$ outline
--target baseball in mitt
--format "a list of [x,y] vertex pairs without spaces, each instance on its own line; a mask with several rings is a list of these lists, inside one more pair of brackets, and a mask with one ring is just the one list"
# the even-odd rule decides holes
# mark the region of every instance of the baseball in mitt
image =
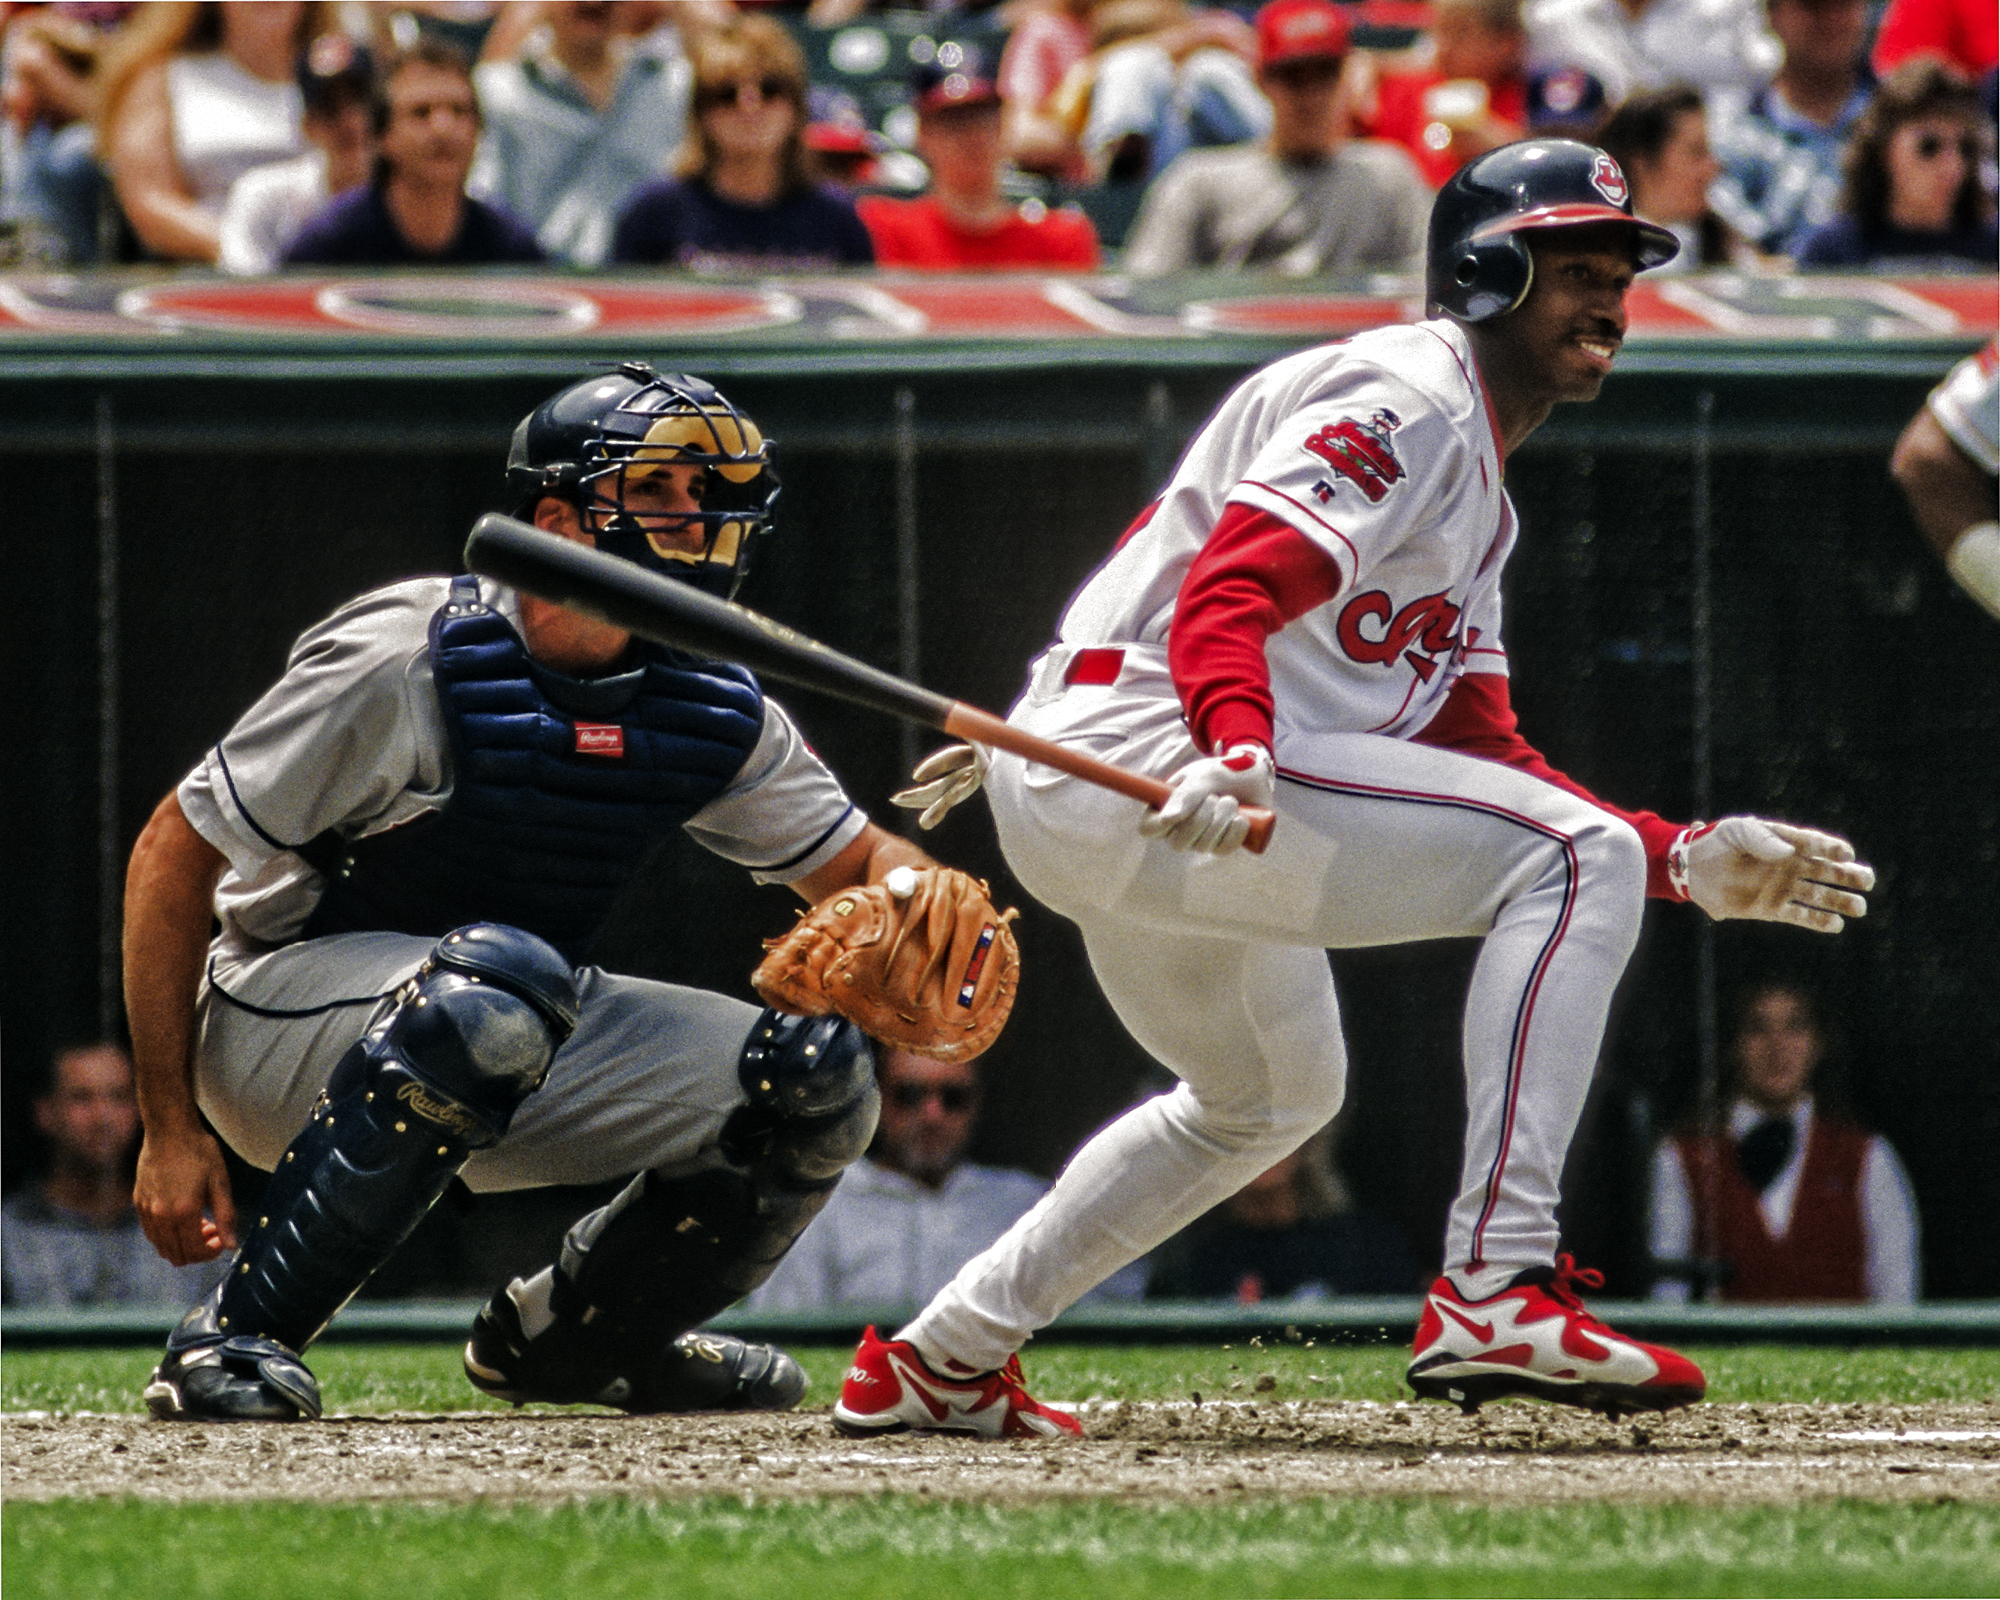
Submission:
[[1019,952],[1010,926],[1018,911],[996,911],[983,883],[956,869],[895,867],[877,883],[836,892],[805,912],[789,933],[764,945],[768,952],[751,979],[768,1006],[798,1015],[840,1014],[875,1038],[944,1061],[971,1060],[991,1046],[1011,1011],[1018,978]]

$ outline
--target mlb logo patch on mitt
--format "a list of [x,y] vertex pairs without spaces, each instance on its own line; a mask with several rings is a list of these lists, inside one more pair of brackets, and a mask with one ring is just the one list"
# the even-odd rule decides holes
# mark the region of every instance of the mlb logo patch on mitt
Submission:
[[877,1039],[944,1061],[970,1060],[988,1049],[1011,1012],[1018,979],[1019,953],[1010,925],[1019,912],[995,910],[985,884],[956,869],[896,867],[877,883],[836,892],[808,910],[786,936],[766,942],[767,955],[752,975],[753,984],[768,1006],[798,1015],[840,1014]]

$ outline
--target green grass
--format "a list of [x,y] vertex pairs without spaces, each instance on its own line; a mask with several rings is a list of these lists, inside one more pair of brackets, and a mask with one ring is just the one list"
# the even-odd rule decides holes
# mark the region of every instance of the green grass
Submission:
[[0,1527],[9,1600],[203,1596],[203,1600],[327,1600],[377,1596],[434,1600],[556,1597],[769,1600],[933,1600],[942,1595],[1158,1600],[1198,1597],[1481,1594],[1561,1597],[1585,1595],[1989,1594],[2000,1565],[2000,1521],[1989,1507],[1821,1504],[1775,1509],[1596,1506],[1481,1508],[1437,1500],[1377,1499],[1170,1509],[1070,1502],[1027,1509],[937,1505],[887,1495],[870,1500],[754,1505],[736,1499],[667,1504],[610,1500],[545,1509],[517,1507],[160,1505],[136,1501],[7,1506]]
[[[1276,1399],[1317,1397],[1385,1401],[1409,1398],[1401,1377],[1406,1355],[1398,1346],[1032,1346],[1025,1361],[1034,1391],[1054,1399],[1183,1399],[1193,1392],[1224,1398],[1267,1372],[1277,1379]],[[2000,1350],[1731,1346],[1688,1349],[1709,1376],[1711,1399],[1723,1403],[1987,1401],[2000,1392]],[[454,1346],[335,1344],[317,1347],[309,1358],[333,1411],[357,1415],[393,1411],[443,1412],[504,1409],[465,1383]],[[0,1361],[0,1409],[133,1414],[157,1353],[149,1349],[58,1350],[8,1351]],[[843,1348],[803,1348],[796,1351],[812,1382],[808,1403],[830,1402],[850,1354]]]

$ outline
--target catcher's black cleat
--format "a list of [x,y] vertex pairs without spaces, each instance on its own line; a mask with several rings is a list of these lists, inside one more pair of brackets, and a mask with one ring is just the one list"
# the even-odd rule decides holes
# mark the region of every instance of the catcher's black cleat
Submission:
[[637,1414],[792,1409],[804,1395],[808,1381],[796,1362],[781,1349],[706,1330],[691,1331],[666,1342],[656,1355],[641,1361],[615,1364],[583,1354],[583,1340],[558,1325],[531,1339],[524,1333],[518,1306],[504,1288],[479,1313],[464,1352],[465,1373],[474,1387],[513,1403],[598,1404]]
[[216,1318],[220,1289],[187,1315],[169,1337],[168,1348],[142,1395],[153,1417],[168,1421],[278,1421],[317,1420],[323,1412],[318,1383],[295,1352],[277,1341],[250,1335],[225,1336]]

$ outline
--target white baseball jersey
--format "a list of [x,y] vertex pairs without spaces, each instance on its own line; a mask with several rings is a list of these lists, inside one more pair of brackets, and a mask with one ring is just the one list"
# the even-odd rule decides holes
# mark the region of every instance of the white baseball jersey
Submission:
[[[215,899],[225,947],[281,944],[297,936],[320,898],[323,879],[296,851],[331,827],[362,838],[442,809],[452,793],[451,756],[429,662],[429,623],[449,593],[450,579],[432,576],[403,582],[357,597],[300,636],[281,679],[249,709],[180,784],[177,797],[191,825],[230,860]],[[698,842],[768,882],[791,882],[831,860],[867,823],[779,706],[767,698],[761,739],[729,786],[684,825]],[[519,628],[518,596],[496,583],[480,580],[481,598]]]
[[[1430,722],[1458,677],[1467,670],[1502,673],[1499,575],[1515,538],[1515,515],[1501,483],[1501,449],[1464,332],[1453,322],[1436,320],[1378,329],[1279,361],[1242,383],[1195,438],[1157,505],[1073,600],[1060,634],[1070,646],[1171,642],[1174,675],[1198,742],[1208,748],[1242,729],[1233,717],[1209,721],[1210,702],[1237,698],[1244,663],[1219,635],[1212,619],[1245,614],[1229,597],[1232,586],[1261,593],[1280,613],[1263,649],[1277,724],[1318,732],[1376,732],[1408,738]],[[1226,516],[1233,507],[1275,518],[1311,546],[1274,547],[1263,519]],[[1207,601],[1204,621],[1175,613],[1192,572]]]
[[1928,403],[1934,418],[1955,443],[1987,473],[2000,475],[2000,341],[1995,341],[1973,356],[1958,363],[1929,397]]

